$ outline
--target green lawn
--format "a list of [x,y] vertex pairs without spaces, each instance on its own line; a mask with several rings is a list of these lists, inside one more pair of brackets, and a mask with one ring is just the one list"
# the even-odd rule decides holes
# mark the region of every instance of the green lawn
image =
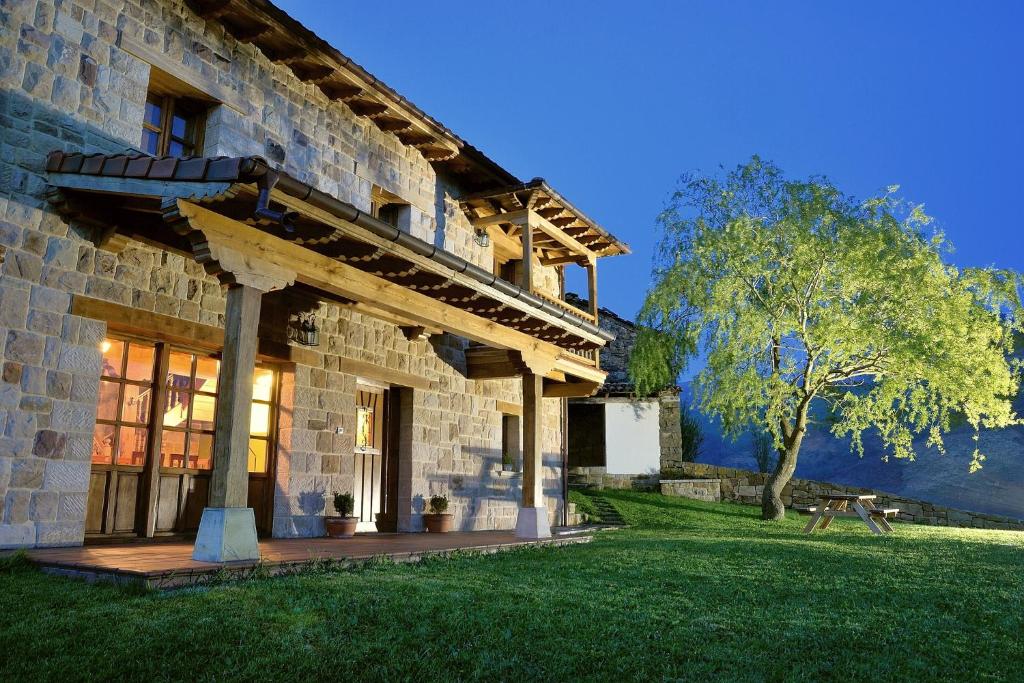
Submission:
[[416,565],[376,565],[358,570],[251,581],[166,594],[134,592],[45,576],[14,562],[0,569],[0,681],[105,679],[330,681],[494,679],[623,680],[818,680],[855,675],[863,681],[942,679],[1022,680],[1024,670],[1024,534],[900,525],[892,537],[872,537],[859,521],[839,520],[825,534],[803,536],[797,516],[779,524],[760,523],[753,508],[623,492],[606,494],[634,528],[604,532],[588,545],[429,561]]

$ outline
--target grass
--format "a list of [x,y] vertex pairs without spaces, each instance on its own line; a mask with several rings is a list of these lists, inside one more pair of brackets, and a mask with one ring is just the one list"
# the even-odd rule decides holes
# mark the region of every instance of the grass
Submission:
[[776,524],[760,522],[753,508],[625,492],[605,494],[633,527],[603,533],[590,545],[430,560],[417,565],[378,564],[359,570],[258,580],[166,594],[131,592],[107,586],[91,586],[38,573],[16,558],[0,566],[0,680],[317,680],[555,679],[572,680],[819,680],[839,677],[874,681],[938,679],[973,680],[1020,680],[1024,655],[1024,534],[900,525],[892,537],[873,537],[857,520],[838,520],[826,533],[804,536],[799,517]]

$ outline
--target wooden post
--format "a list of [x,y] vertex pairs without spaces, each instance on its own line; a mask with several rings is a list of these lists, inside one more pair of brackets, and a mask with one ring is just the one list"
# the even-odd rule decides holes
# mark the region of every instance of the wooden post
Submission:
[[523,442],[522,446],[523,458],[522,499],[517,521],[516,536],[526,538],[550,538],[548,512],[543,495],[543,465],[542,422],[543,376],[532,372],[525,372],[523,376]]
[[253,372],[255,368],[262,290],[238,283],[228,286],[224,346],[220,367],[218,385],[219,394],[215,412],[214,458],[208,503],[203,512],[192,558],[200,561],[221,562],[259,559],[254,510],[248,506],[248,445],[250,428]]
[[235,285],[228,288],[224,346],[219,375],[219,394],[215,415],[214,460],[210,486],[209,506],[219,508],[243,508],[248,506],[248,452],[249,432],[258,329],[262,292],[248,285]]
[[597,323],[598,309],[596,264],[594,261],[590,261],[585,267],[587,271],[588,283],[588,298],[589,312],[594,318],[595,324]]
[[[142,477],[142,494],[140,498],[139,531],[142,536],[152,538],[155,534],[156,518],[160,473],[161,429],[152,429],[149,433],[148,451],[151,455],[146,461]],[[157,346],[156,365],[156,374],[153,386],[151,407],[153,419],[162,421],[165,411],[167,396],[166,380],[169,370],[169,360],[170,344],[164,343]]]
[[532,262],[533,248],[533,237],[532,233],[533,227],[530,218],[530,214],[527,214],[527,220],[522,224],[521,231],[521,236],[523,251],[521,279],[520,285],[523,290],[529,292],[533,292]]

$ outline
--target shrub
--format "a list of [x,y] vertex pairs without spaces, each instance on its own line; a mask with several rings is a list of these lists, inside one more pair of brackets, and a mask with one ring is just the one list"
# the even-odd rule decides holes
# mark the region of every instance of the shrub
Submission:
[[703,442],[703,436],[699,422],[695,416],[687,409],[683,407],[680,412],[681,457],[682,461],[687,462],[695,462],[699,456],[700,448]]
[[443,514],[448,510],[449,502],[447,496],[438,494],[433,496],[430,498],[429,507],[431,514]]
[[352,516],[354,505],[354,495],[348,492],[344,493],[334,492],[334,506],[339,515],[343,517],[348,517]]

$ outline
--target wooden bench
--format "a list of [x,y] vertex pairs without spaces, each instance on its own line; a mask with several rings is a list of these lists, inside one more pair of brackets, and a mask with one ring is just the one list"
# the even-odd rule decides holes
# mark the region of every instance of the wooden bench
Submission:
[[898,514],[899,508],[875,507],[874,500],[877,496],[873,494],[844,494],[834,493],[820,495],[821,504],[796,509],[801,514],[813,516],[804,529],[805,533],[812,533],[816,528],[826,530],[835,517],[860,517],[874,534],[892,533],[893,529],[886,518]]

